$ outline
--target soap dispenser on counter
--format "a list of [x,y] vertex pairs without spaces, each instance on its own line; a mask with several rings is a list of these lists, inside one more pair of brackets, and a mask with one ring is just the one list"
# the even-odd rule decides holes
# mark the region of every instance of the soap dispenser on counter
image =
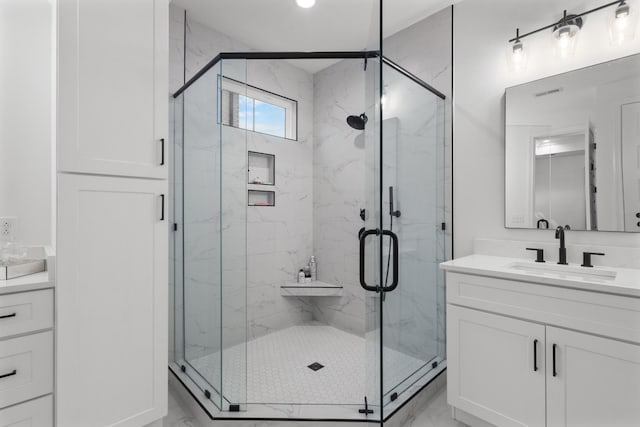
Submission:
[[312,282],[317,280],[317,264],[315,258],[315,256],[311,256],[309,264],[310,274]]

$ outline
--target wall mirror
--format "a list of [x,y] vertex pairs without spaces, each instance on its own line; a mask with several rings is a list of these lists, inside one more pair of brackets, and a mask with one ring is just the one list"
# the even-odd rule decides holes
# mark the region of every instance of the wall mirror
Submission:
[[555,228],[560,225],[577,230],[640,232],[640,54],[535,81],[506,89],[505,148],[505,228]]

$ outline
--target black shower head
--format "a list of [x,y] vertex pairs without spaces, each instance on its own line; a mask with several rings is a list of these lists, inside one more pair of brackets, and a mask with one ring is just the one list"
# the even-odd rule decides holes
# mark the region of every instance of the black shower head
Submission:
[[348,116],[346,120],[349,126],[354,129],[359,130],[364,130],[367,122],[368,121],[368,117],[364,113],[359,116],[352,115]]

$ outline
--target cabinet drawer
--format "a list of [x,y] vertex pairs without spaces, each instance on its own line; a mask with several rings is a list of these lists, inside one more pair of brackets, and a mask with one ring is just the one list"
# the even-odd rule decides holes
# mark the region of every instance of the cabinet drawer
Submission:
[[51,395],[27,402],[4,409],[0,410],[0,427],[53,427],[53,400]]
[[18,403],[53,392],[53,331],[41,333],[0,341],[0,408]]
[[0,338],[50,328],[53,326],[53,290],[49,289],[39,291],[27,292],[4,295],[0,296]]
[[542,323],[640,343],[640,298],[636,298],[565,288],[561,287],[449,272],[447,276],[447,303],[483,310]]

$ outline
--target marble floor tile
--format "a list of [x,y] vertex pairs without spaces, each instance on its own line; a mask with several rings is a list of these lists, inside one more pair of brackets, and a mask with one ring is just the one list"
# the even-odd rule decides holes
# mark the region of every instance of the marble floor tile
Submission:
[[181,402],[179,397],[175,396],[171,387],[169,388],[168,403],[168,414],[163,420],[163,427],[206,427],[198,422],[194,414],[192,414],[188,407]]

